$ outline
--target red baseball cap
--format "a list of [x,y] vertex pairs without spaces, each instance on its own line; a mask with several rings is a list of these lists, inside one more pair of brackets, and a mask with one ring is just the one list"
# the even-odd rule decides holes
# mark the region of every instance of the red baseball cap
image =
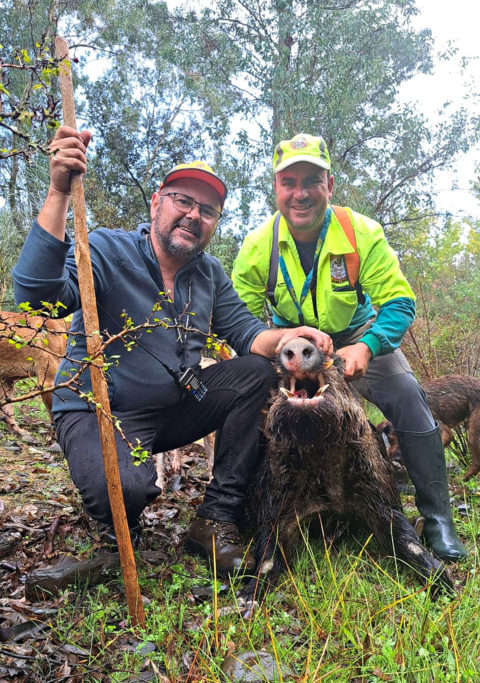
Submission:
[[207,164],[202,161],[195,161],[190,163],[180,164],[174,167],[164,178],[160,186],[159,191],[172,182],[179,179],[195,179],[204,182],[212,187],[220,197],[222,209],[228,192],[226,186]]

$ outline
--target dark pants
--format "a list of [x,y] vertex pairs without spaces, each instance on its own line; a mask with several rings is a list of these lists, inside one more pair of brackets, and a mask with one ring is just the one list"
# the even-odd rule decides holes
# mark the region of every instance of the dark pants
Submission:
[[[376,357],[371,360],[364,378],[352,382],[352,386],[366,399],[377,406],[392,424],[397,432],[414,432],[424,434],[435,429],[435,424],[427,402],[425,392],[414,376],[407,360],[400,348],[391,353]],[[349,336],[337,337],[334,341],[335,350],[358,342],[373,321],[369,321]]]
[[[251,473],[258,456],[260,410],[265,403],[273,380],[273,370],[269,361],[259,355],[250,355],[213,365],[201,371],[202,380],[209,390],[200,402],[188,394],[175,406],[157,411],[132,411],[115,413],[128,440],[135,445],[137,438],[150,454],[184,446],[216,430],[221,430],[213,468],[213,476],[198,512],[201,517],[223,521],[239,522],[242,518],[246,491]],[[85,509],[90,516],[99,521],[111,524],[112,520],[106,485],[96,414],[85,410],[60,414],[56,420],[57,437],[67,461],[73,481],[80,493]],[[141,512],[162,491],[155,485],[156,471],[152,458],[138,466],[134,465],[129,447],[117,432],[115,436],[122,487],[129,526],[134,526]]]

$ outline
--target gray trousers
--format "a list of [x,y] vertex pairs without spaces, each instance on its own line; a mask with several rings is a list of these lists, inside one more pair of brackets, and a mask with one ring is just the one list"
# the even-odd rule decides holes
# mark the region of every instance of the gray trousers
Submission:
[[[407,360],[400,349],[396,349],[393,353],[373,358],[364,377],[351,383],[354,388],[366,399],[378,407],[387,419],[391,421],[396,431],[422,433],[431,432],[436,426],[428,405],[424,391],[414,376]],[[340,337],[334,338],[335,351],[344,346],[355,344],[361,337],[372,322],[368,322],[348,337]]]

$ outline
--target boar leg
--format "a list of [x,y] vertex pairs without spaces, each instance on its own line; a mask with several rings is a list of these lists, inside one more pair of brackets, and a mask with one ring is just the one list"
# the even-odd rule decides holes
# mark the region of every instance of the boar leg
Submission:
[[446,572],[444,564],[436,559],[433,555],[426,550],[413,528],[400,510],[389,508],[385,505],[385,500],[379,495],[375,497],[370,489],[370,500],[363,511],[356,509],[355,515],[365,520],[368,528],[372,530],[377,541],[385,552],[391,553],[416,570],[426,579],[434,578],[436,587],[442,587],[452,591],[453,586]]
[[[257,519],[261,520],[255,535],[254,546],[254,556],[256,560],[256,568],[253,576],[239,593],[242,604],[245,608],[244,617],[249,618],[255,605],[269,588],[277,583],[279,577],[286,567],[284,557],[288,557],[291,546],[295,544],[298,534],[298,522],[296,517],[292,517],[293,505],[290,507],[285,495],[276,505],[270,497],[260,503],[261,510]],[[285,514],[284,509],[291,511]]]

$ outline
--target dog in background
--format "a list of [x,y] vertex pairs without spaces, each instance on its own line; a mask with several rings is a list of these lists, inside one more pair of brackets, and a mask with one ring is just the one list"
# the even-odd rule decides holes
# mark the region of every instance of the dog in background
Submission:
[[[464,476],[464,482],[480,472],[480,379],[466,375],[450,374],[422,383],[432,415],[439,425],[443,444],[446,447],[451,443],[454,437],[453,429],[466,422],[468,445],[471,455],[471,464]],[[384,420],[377,427],[377,431],[385,437],[388,443],[388,452],[393,461],[402,461],[401,455],[394,429],[389,421]]]
[[[0,404],[0,419],[4,419],[9,430],[20,436],[28,436],[28,432],[20,428],[15,419],[13,404],[8,402],[13,396],[14,385],[19,380],[33,377],[37,377],[37,384],[40,388],[53,386],[56,372],[61,359],[65,353],[68,324],[64,319],[45,318],[38,316],[29,316],[23,313],[0,311]],[[42,398],[46,408],[51,416],[52,396],[51,392],[42,393]],[[30,344],[18,347],[9,340],[20,338]]]

